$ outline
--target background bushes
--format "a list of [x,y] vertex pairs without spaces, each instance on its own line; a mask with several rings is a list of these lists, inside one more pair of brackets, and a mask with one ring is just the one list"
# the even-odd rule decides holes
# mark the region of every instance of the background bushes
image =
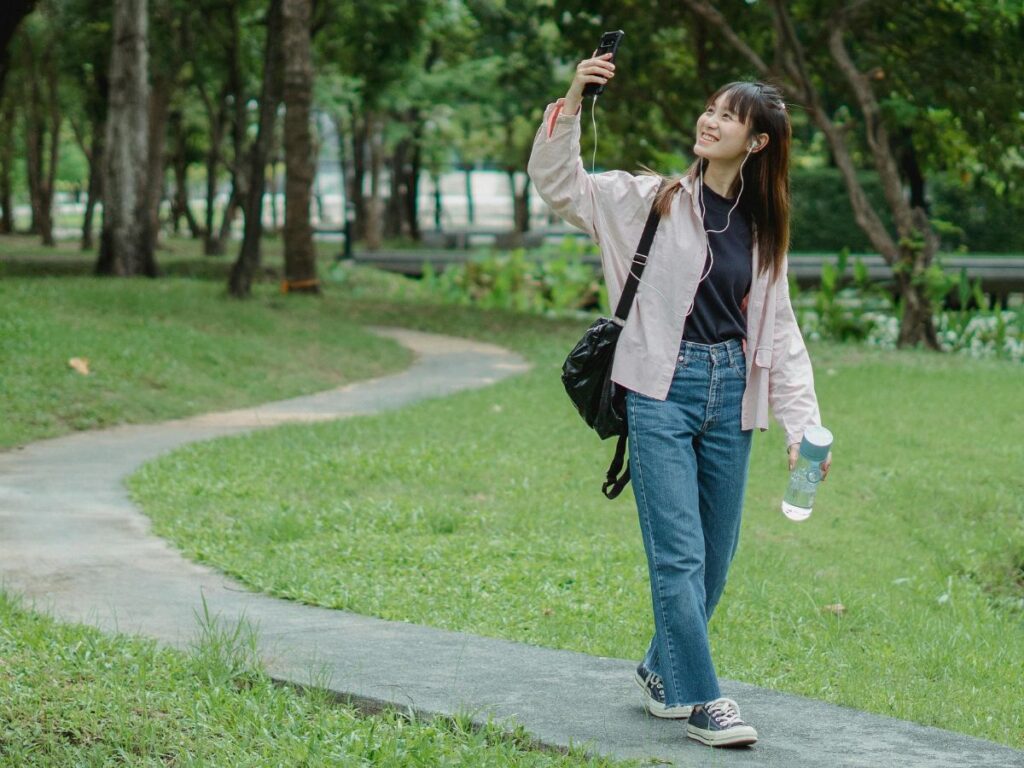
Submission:
[[[930,214],[940,235],[943,251],[994,252],[1024,253],[1024,232],[1018,223],[1021,212],[1010,200],[1000,197],[983,185],[965,186],[938,178],[929,181],[927,192],[931,207]],[[852,252],[875,252],[866,236],[856,224],[845,185],[837,168],[795,169],[791,172],[792,202],[791,238],[792,250],[834,253],[845,247]],[[877,176],[872,172],[859,173],[867,195],[891,232],[892,222]]]

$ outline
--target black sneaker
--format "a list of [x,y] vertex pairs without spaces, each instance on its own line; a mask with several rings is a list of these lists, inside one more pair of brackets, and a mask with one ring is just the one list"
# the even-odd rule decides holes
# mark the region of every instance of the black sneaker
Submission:
[[735,701],[727,698],[719,698],[694,707],[687,724],[687,737],[710,746],[744,746],[757,742],[757,733],[755,729],[741,720],[738,706]]
[[685,719],[690,716],[692,706],[682,706],[666,707],[664,688],[662,678],[649,670],[641,663],[637,668],[634,674],[634,679],[643,692],[642,702],[645,709],[652,716],[667,719]]

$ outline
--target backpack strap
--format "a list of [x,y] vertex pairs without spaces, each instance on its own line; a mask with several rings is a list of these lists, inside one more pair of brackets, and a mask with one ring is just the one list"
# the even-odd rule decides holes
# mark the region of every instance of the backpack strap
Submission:
[[[653,202],[647,220],[630,268],[628,276],[615,311],[615,317],[624,325],[633,303],[640,279],[646,265],[651,246],[660,220],[660,216]],[[658,193],[668,184],[667,180],[663,180],[659,187]]]
[[[615,317],[620,323],[624,324],[632,307],[640,279],[646,265],[651,246],[661,218],[653,202],[631,265],[627,279],[615,311]],[[630,469],[626,461],[627,434],[624,430],[618,437],[614,455],[606,475],[606,479],[602,486],[602,493],[609,499],[616,499],[630,481]],[[668,184],[668,180],[662,180],[658,192],[662,191]]]
[[606,475],[606,480],[602,487],[602,493],[609,499],[615,499],[630,481],[630,469],[628,465],[625,466],[625,471],[619,476],[624,467],[627,439],[627,433],[621,433],[618,438],[614,455]]

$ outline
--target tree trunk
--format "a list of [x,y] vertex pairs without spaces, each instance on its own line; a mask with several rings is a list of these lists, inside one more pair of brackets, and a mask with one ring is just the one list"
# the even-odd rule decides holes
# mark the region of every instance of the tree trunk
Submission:
[[467,216],[469,225],[475,224],[475,210],[471,176],[473,168],[470,164],[464,167],[465,181],[465,193],[467,204]]
[[217,252],[222,254],[226,252],[228,242],[230,238],[234,220],[239,210],[242,198],[242,196],[239,191],[232,182],[232,188],[229,194],[229,198],[223,215],[217,237]]
[[173,169],[175,184],[175,190],[171,205],[171,226],[175,235],[180,234],[180,219],[184,217],[192,238],[199,239],[202,235],[202,231],[191,210],[188,197],[188,165],[187,144],[182,111],[175,109],[169,117],[169,131],[172,138],[173,152],[170,164]]
[[281,221],[281,214],[279,208],[279,199],[281,186],[279,176],[279,168],[281,160],[279,151],[272,150],[271,165],[271,183],[272,187],[271,204],[271,223],[274,233],[279,234],[282,228]]
[[56,41],[51,38],[43,42],[43,51],[37,57],[34,42],[27,34],[23,39],[24,68],[28,72],[25,115],[26,177],[29,189],[32,213],[31,231],[40,235],[43,245],[55,246],[52,209],[62,116],[59,103],[57,65],[55,51]]
[[46,213],[46,230],[44,234],[44,245],[55,245],[53,230],[53,200],[55,192],[57,170],[59,162],[60,132],[63,117],[59,97],[59,74],[55,53],[51,46],[46,69],[47,84],[49,155],[47,166],[47,176],[44,183],[45,195],[42,202]]
[[316,268],[316,259],[310,219],[310,206],[314,167],[310,124],[313,81],[310,32],[311,0],[283,0],[282,9],[284,45],[284,83],[283,94],[285,109],[284,142],[286,171],[284,247],[286,288],[291,291],[319,293],[320,289]]
[[[349,167],[349,153],[345,136],[348,132],[340,115],[335,115],[334,120],[337,139],[338,161],[340,180],[340,188],[343,198],[342,219],[347,238],[353,235],[351,222],[353,212],[351,204],[352,199],[351,182],[351,173]],[[350,250],[352,243],[346,243],[346,247]]]
[[923,208],[913,206],[904,198],[896,160],[882,114],[868,77],[858,70],[845,45],[846,11],[838,11],[831,20],[828,47],[833,59],[852,87],[864,116],[867,142],[897,229],[899,247],[898,260],[886,259],[895,272],[900,274],[901,299],[904,308],[898,346],[914,346],[920,343],[933,350],[940,350],[933,318],[931,302],[926,289],[925,275],[938,249],[938,240]]
[[364,112],[361,116],[353,114],[353,139],[351,196],[350,200],[353,207],[355,216],[354,239],[361,240],[365,239],[368,228],[367,223],[368,216],[367,203],[364,193],[365,168],[370,122],[368,118],[368,114]]
[[157,270],[147,230],[148,218],[145,206],[145,179],[148,156],[148,24],[146,0],[114,0],[113,43],[110,69],[109,108],[106,130],[103,190],[104,194],[104,214],[99,256],[96,267],[97,274],[128,276],[140,274],[156,276]]
[[755,71],[765,78],[789,81],[782,83],[788,97],[801,103],[824,134],[846,185],[856,220],[871,242],[897,275],[904,309],[899,338],[900,347],[922,343],[933,349],[939,349],[929,299],[925,285],[925,275],[937,249],[937,240],[922,208],[911,206],[903,197],[898,168],[881,111],[868,76],[859,70],[846,48],[845,37],[850,14],[865,4],[855,3],[838,6],[825,22],[828,52],[853,91],[864,118],[864,135],[896,227],[897,239],[892,237],[868,199],[858,179],[843,127],[834,124],[822,103],[820,93],[808,69],[803,47],[786,4],[781,0],[770,0],[775,34],[775,57],[783,70],[781,79],[737,34],[717,9],[706,0],[683,0],[692,11],[718,28],[730,44],[751,63]]
[[383,229],[385,237],[400,237],[407,231],[404,218],[405,208],[403,204],[403,197],[405,193],[405,170],[406,156],[408,149],[408,140],[404,139],[398,143],[390,160],[390,193],[385,208],[385,215]]
[[217,188],[217,171],[220,161],[219,144],[222,138],[217,130],[212,130],[210,138],[210,147],[207,153],[206,162],[206,206],[203,231],[204,241],[203,253],[207,256],[221,255],[222,251],[218,250],[220,246],[220,239],[213,236]]
[[2,122],[3,130],[0,134],[0,208],[2,208],[2,217],[0,217],[0,234],[12,234],[15,229],[13,210],[12,181],[11,174],[14,162],[14,136],[16,116],[13,99],[0,99],[2,106]]
[[434,201],[434,228],[436,232],[442,232],[443,200],[441,190],[441,178],[439,173],[432,176],[433,183]]
[[411,113],[414,125],[411,146],[411,154],[406,175],[404,200],[405,204],[405,218],[408,224],[408,236],[415,241],[420,241],[420,230],[418,220],[418,205],[419,183],[422,167],[422,152],[421,141],[423,130],[423,123],[418,109],[413,109]]
[[165,141],[170,103],[173,94],[175,75],[160,74],[154,77],[149,102],[149,119],[147,173],[145,193],[145,205],[150,251],[155,252],[159,236],[159,208],[164,191],[165,173]]
[[210,123],[209,145],[206,156],[206,206],[203,235],[204,239],[203,254],[211,257],[223,254],[221,238],[214,235],[215,228],[216,201],[218,181],[218,172],[221,161],[221,149],[225,130],[226,112],[224,105],[229,87],[226,83],[215,100],[211,100],[205,88],[200,83],[198,89],[207,111]]
[[262,212],[265,185],[265,170],[272,146],[277,110],[281,97],[282,67],[282,0],[271,0],[267,15],[267,27],[265,43],[263,81],[261,89],[258,133],[251,150],[249,180],[244,205],[244,234],[239,254],[233,266],[229,280],[229,293],[238,298],[245,298],[251,295],[251,286],[261,262]]
[[95,208],[96,202],[102,198],[102,175],[104,153],[103,140],[105,129],[103,124],[94,125],[92,131],[92,144],[87,153],[89,176],[87,190],[87,200],[82,229],[80,247],[82,251],[91,251],[94,246],[93,236]]
[[514,220],[514,231],[520,233],[526,233],[529,229],[530,224],[529,219],[529,186],[530,182],[528,176],[525,180],[522,191],[517,188],[516,179],[516,171],[513,169],[506,169],[509,180],[514,202],[514,208],[513,212]]
[[365,240],[367,251],[378,251],[382,244],[381,197],[380,182],[381,168],[383,160],[383,140],[382,129],[378,121],[376,113],[371,111],[367,115],[367,130],[369,142],[370,158],[370,180],[371,192],[367,207]]
[[920,208],[927,213],[929,209],[929,204],[927,199],[926,182],[917,159],[917,155],[913,142],[913,133],[908,129],[902,129],[900,137],[900,167],[903,177],[907,179],[910,190],[910,208]]
[[245,160],[247,153],[245,147],[245,138],[247,126],[247,96],[244,91],[244,82],[241,60],[241,48],[242,30],[238,3],[233,1],[230,5],[230,18],[232,31],[229,52],[229,68],[228,91],[233,97],[234,112],[232,118],[232,133],[233,159],[229,169],[231,181],[231,190],[225,212],[218,235],[218,251],[225,254],[230,239],[235,217],[245,199],[246,185],[246,175]]

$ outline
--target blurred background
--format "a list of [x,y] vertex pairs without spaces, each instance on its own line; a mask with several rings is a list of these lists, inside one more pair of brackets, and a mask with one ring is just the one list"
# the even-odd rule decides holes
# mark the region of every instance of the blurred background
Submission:
[[[284,276],[296,290],[320,290],[315,241],[337,243],[336,258],[356,259],[419,276],[473,259],[467,248],[544,248],[581,234],[557,220],[533,191],[524,170],[544,106],[566,92],[577,61],[590,55],[604,30],[624,29],[616,79],[595,105],[585,104],[581,153],[588,168],[680,172],[690,163],[695,119],[709,93],[732,79],[763,79],[783,87],[794,126],[792,254],[799,287],[881,284],[899,315],[898,345],[942,346],[931,315],[934,307],[1008,307],[1024,288],[1024,230],[1016,224],[1024,202],[1024,82],[1016,55],[1024,39],[1020,1],[921,0],[889,5],[868,0],[776,2],[509,0],[149,0],[8,0],[0,14],[0,232],[32,235],[43,245],[76,240],[102,274],[160,274],[160,249],[168,238],[187,238],[203,256],[233,258],[229,291],[243,297],[262,273],[261,239],[283,237]],[[589,112],[594,105],[599,130],[596,156]],[[597,263],[592,249],[578,242],[582,260]]]

